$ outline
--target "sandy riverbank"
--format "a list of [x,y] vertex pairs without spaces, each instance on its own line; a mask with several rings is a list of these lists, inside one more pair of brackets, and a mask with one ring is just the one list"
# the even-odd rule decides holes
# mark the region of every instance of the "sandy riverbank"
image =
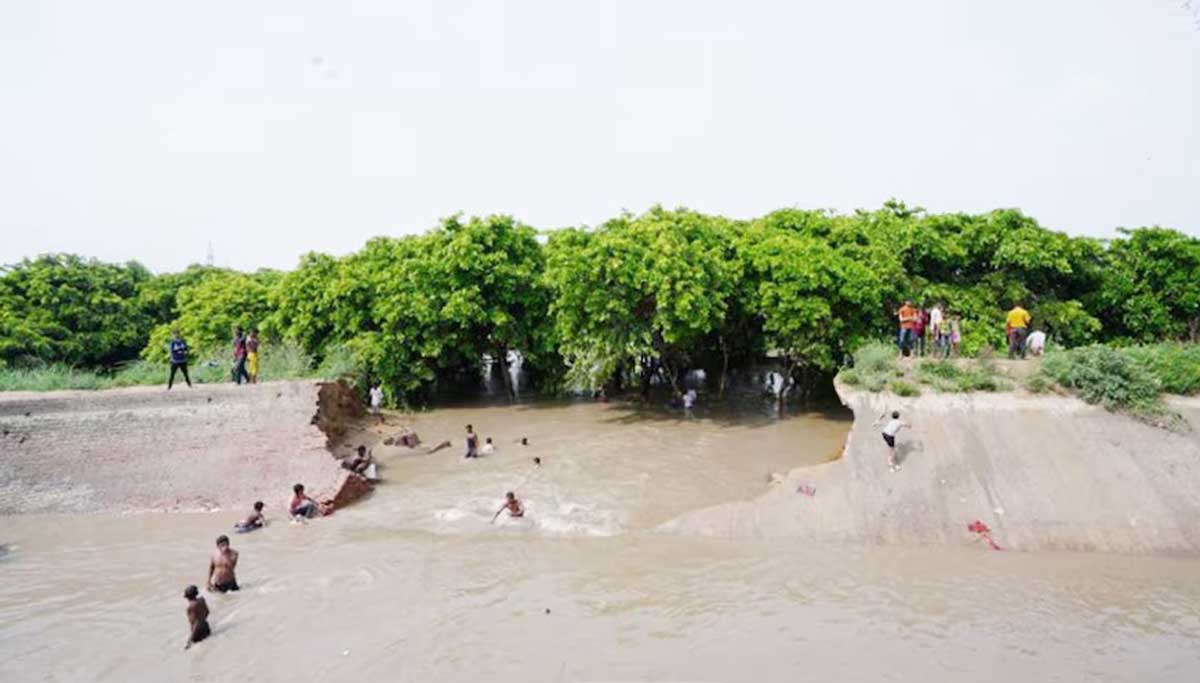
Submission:
[[107,391],[17,392],[0,394],[0,514],[159,511],[195,511],[245,508],[260,498],[277,510],[287,503],[294,482],[302,482],[316,495],[333,496],[345,477],[331,453],[343,429],[363,413],[352,393],[335,384],[295,381],[266,383],[252,386],[202,385],[192,388],[134,387]]
[[[791,537],[855,543],[921,545],[970,543],[966,525],[977,518],[989,525],[1002,546],[1019,550],[1069,550],[1140,554],[1200,555],[1200,441],[1195,432],[1167,432],[1067,397],[1022,394],[931,394],[910,398],[860,392],[838,385],[839,395],[856,416],[842,459],[828,465],[791,470],[785,483],[755,501],[723,505],[687,514],[661,527],[668,532],[732,537]],[[898,410],[915,427],[898,439],[903,471],[889,473],[877,418],[884,411]],[[1200,400],[1172,399],[1172,405],[1195,428],[1200,427]],[[802,482],[817,486],[813,498],[795,493]]]

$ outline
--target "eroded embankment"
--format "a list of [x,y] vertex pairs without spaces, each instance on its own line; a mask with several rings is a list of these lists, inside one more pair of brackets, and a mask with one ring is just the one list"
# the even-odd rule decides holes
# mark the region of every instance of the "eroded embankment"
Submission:
[[26,392],[0,394],[0,513],[177,510],[181,511],[243,508],[260,499],[276,511],[287,504],[293,483],[303,482],[315,496],[347,498],[345,474],[329,451],[347,423],[362,415],[362,407],[353,393],[336,384],[296,381],[266,383],[252,386],[202,385],[192,388],[135,387],[108,391]]
[[[1141,554],[1200,554],[1200,437],[1200,400],[1178,398],[1171,403],[1191,423],[1192,433],[1170,433],[1067,397],[1018,394],[937,394],[911,398],[860,392],[838,385],[839,395],[856,416],[843,458],[827,465],[793,470],[785,482],[755,501],[723,505],[685,515],[663,526],[663,530],[716,536],[755,537],[785,536],[854,543],[928,545],[970,543],[966,525],[979,518],[990,527],[1001,546],[1018,550],[1059,549]],[[881,413],[898,409],[914,429],[902,431],[897,443],[903,470],[890,474],[879,426],[874,423]],[[815,497],[795,492],[802,483],[816,486]]]

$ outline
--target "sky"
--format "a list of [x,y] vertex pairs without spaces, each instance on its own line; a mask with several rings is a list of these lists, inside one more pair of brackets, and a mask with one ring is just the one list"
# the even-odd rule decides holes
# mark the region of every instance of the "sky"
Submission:
[[155,0],[0,2],[0,264],[47,252],[73,252],[110,261],[138,260],[159,273],[206,260],[210,243],[217,266],[292,268],[306,251],[349,254],[373,236],[422,232],[450,214],[506,213],[539,228],[598,224],[624,210],[640,212],[657,203],[747,219],[786,206],[843,210],[878,207],[891,196],[932,211],[978,212],[1016,206],[1054,230],[1109,237],[1117,226],[1163,225],[1200,235],[1200,10],[1187,0],[1080,0],[638,1],[544,2],[221,0],[180,4]]

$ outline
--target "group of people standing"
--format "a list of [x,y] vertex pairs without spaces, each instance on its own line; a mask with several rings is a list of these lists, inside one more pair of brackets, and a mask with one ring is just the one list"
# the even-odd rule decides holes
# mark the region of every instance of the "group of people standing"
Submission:
[[259,351],[260,343],[257,329],[251,329],[249,335],[244,334],[241,326],[236,326],[233,333],[233,365],[232,376],[234,383],[241,384],[243,379],[249,384],[254,384],[258,383],[259,365]]
[[[962,331],[961,315],[956,312],[949,312],[943,303],[935,303],[927,309],[923,306],[914,306],[912,300],[906,300],[896,313],[899,323],[898,346],[902,356],[925,356],[945,358],[958,357]],[[1040,356],[1045,347],[1046,338],[1045,332],[1040,330],[1029,331],[1033,316],[1017,301],[1005,317],[1009,358],[1025,358],[1028,352]]]
[[914,306],[912,300],[906,300],[897,312],[899,323],[898,345],[902,355],[926,356],[927,350],[927,336],[930,342],[929,356],[945,358],[958,355],[961,341],[961,316],[956,312],[948,312],[944,304],[936,303],[926,310],[923,306]]
[[[233,351],[233,363],[231,377],[236,384],[257,384],[259,377],[259,356],[260,342],[257,329],[251,329],[247,336],[239,325],[233,329],[232,347]],[[192,386],[188,370],[188,359],[190,348],[178,329],[173,329],[168,346],[170,369],[167,389],[171,390],[177,373],[181,373],[188,386]]]

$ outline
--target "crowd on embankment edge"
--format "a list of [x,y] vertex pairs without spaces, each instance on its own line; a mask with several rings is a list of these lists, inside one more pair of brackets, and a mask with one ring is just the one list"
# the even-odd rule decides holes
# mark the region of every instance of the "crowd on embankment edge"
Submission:
[[341,257],[308,253],[294,270],[245,273],[196,265],[180,273],[155,275],[136,263],[107,264],[69,255],[47,255],[4,268],[0,283],[0,388],[32,388],[48,367],[100,372],[97,384],[122,374],[128,383],[166,382],[171,330],[178,329],[199,357],[212,357],[211,380],[228,377],[227,340],[234,325],[262,332],[262,378],[279,380],[272,353],[294,359],[289,375],[350,373],[362,382],[381,382],[390,403],[424,402],[434,387],[479,377],[490,361],[519,362],[526,382],[545,391],[565,387],[636,391],[658,382],[677,389],[690,369],[702,369],[718,394],[729,371],[772,357],[799,392],[827,378],[867,341],[894,338],[895,313],[904,301],[944,302],[958,324],[957,352],[970,358],[986,348],[1005,348],[1004,316],[1013,301],[1022,301],[1052,347],[1073,348],[1099,343],[1117,347],[1200,338],[1200,240],[1178,231],[1157,227],[1123,230],[1112,240],[1072,236],[1044,228],[1018,210],[935,215],[891,200],[878,210],[847,214],[786,208],[749,221],[657,207],[639,215],[623,214],[595,227],[539,231],[511,217],[450,218],[423,234],[371,239],[360,251]]

